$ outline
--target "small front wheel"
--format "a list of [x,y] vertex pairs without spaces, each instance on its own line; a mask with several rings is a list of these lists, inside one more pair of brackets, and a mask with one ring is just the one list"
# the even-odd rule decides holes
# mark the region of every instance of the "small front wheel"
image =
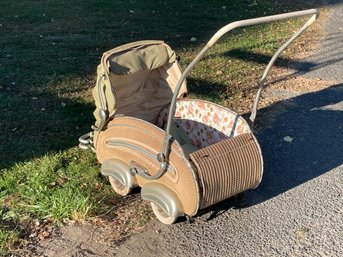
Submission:
[[110,176],[109,177],[109,181],[112,187],[116,193],[122,196],[126,196],[131,193],[132,188],[130,187],[128,187],[123,184],[122,184],[120,180],[114,177]]
[[170,216],[160,207],[156,204],[152,202],[151,201],[151,206],[153,211],[155,215],[158,219],[159,220],[163,223],[169,225],[174,223],[177,219],[177,217],[171,216]]

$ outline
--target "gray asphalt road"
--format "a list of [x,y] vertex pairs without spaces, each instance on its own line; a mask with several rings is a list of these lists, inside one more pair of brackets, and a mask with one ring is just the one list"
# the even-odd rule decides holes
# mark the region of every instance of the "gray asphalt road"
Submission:
[[[133,236],[115,251],[120,256],[343,256],[343,96],[343,75],[342,71],[343,42],[342,38],[343,12],[342,5],[336,5],[327,27],[328,38],[324,40],[322,49],[310,60],[313,64],[309,76],[340,80],[333,87],[312,93],[304,94],[271,106],[261,111],[260,115],[267,117],[270,112],[281,107],[283,111],[278,113],[271,125],[263,130],[257,135],[262,147],[265,161],[265,171],[262,183],[258,189],[247,192],[241,206],[233,208],[234,201],[230,200],[220,203],[198,217],[193,225],[183,222],[170,226],[164,226],[157,222],[152,224],[146,232]],[[288,135],[295,140],[290,144],[282,139]]]
[[328,3],[330,5],[331,13],[329,20],[325,29],[326,31],[319,51],[315,54],[308,60],[307,64],[302,67],[307,76],[314,77],[319,77],[323,79],[329,80],[333,79],[343,82],[343,77],[342,73],[343,67],[343,2],[342,0],[329,0]]

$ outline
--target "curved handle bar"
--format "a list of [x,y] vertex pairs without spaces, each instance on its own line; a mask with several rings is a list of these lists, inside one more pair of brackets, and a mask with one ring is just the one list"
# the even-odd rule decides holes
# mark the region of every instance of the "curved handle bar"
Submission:
[[315,21],[319,13],[317,9],[312,9],[308,10],[269,16],[233,22],[225,26],[215,33],[205,46],[202,49],[191,63],[190,63],[182,74],[178,82],[174,92],[170,107],[167,124],[165,137],[162,152],[158,154],[160,157],[160,170],[153,176],[145,174],[144,178],[151,179],[158,179],[163,175],[167,168],[168,159],[171,141],[171,136],[170,134],[172,122],[175,113],[177,97],[182,84],[190,71],[201,59],[204,55],[223,35],[232,30],[237,28],[242,27],[260,24],[305,16],[312,15],[302,28],[297,32],[283,45],[279,49],[272,58],[264,72],[264,73],[258,84],[258,91],[253,106],[251,115],[249,119],[252,125],[255,119],[257,108],[262,89],[263,89],[264,82],[271,68],[280,54],[298,37]]
[[296,39],[315,21],[318,15],[318,11],[316,9],[314,10],[308,10],[314,12],[312,16],[306,22],[294,35],[281,46],[273,56],[266,67],[262,76],[258,83],[258,88],[252,109],[251,114],[249,118],[251,128],[252,128],[255,121],[257,109],[262,90],[264,86],[264,83],[272,67],[277,59],[284,50]]
[[[268,74],[269,71],[279,55],[285,50],[287,46],[291,43],[299,36],[316,20],[318,13],[317,8],[308,10],[277,15],[268,16],[259,18],[250,19],[234,22],[227,25],[222,28],[212,37],[195,58],[187,67],[180,78],[177,85],[171,102],[171,106],[169,112],[166,131],[166,137],[170,138],[169,137],[171,128],[172,120],[175,114],[176,103],[178,94],[182,84],[190,71],[200,60],[204,55],[223,35],[232,30],[237,28],[242,27],[260,24],[277,21],[305,16],[312,15],[311,17],[299,31],[292,36],[277,52],[273,57],[269,63],[262,77],[261,81],[263,82]],[[259,91],[257,100],[259,99],[261,89]],[[263,83],[258,83],[260,84],[260,88],[263,87]],[[256,103],[256,99],[254,105],[258,106],[257,105],[258,101]]]

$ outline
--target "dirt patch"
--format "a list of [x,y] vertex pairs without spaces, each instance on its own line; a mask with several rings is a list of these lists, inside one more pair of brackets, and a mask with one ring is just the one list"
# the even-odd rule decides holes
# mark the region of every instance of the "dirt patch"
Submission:
[[90,256],[94,257],[99,256],[115,256],[110,253],[115,249],[101,241],[102,236],[104,232],[104,228],[87,222],[88,223],[66,226],[59,230],[56,230],[52,237],[48,239],[44,240],[40,240],[38,244],[28,244],[28,255],[34,256]]
[[67,256],[89,256],[93,257],[102,256],[114,256],[113,252],[115,248],[119,244],[132,234],[140,232],[153,217],[151,213],[149,204],[140,199],[139,193],[119,199],[121,200],[114,205],[114,208],[104,214],[83,222],[70,222],[61,227],[55,227],[50,224],[40,224],[32,225],[31,229],[31,234],[21,241],[9,252],[10,256],[54,256],[58,257]]

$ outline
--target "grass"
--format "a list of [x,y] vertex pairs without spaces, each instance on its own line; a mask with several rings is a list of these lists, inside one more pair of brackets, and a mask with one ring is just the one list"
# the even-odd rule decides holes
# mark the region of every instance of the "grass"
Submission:
[[104,187],[103,181],[99,176],[97,165],[93,156],[88,153],[84,153],[74,148],[67,151],[48,155],[35,160],[15,165],[12,168],[4,170],[0,179],[0,184],[2,188],[1,195],[4,207],[8,211],[3,211],[4,215],[16,220],[26,216],[36,219],[48,219],[56,222],[60,222],[70,218],[83,220],[89,214],[94,214],[101,205],[108,192]]
[[0,221],[2,226],[0,230],[0,240],[3,250],[6,240],[11,245],[20,234],[26,234],[30,226],[23,227],[22,224],[30,225],[36,222],[52,222],[57,225],[61,224],[69,220],[80,221],[85,220],[86,218],[104,213],[109,210],[116,201],[116,197],[104,179],[99,177],[99,170],[95,159],[92,153],[86,152],[82,152],[75,148],[70,149],[62,152],[46,155],[29,161],[14,165],[10,168],[2,170],[2,175],[0,178],[0,198],[1,202],[0,217]]
[[19,233],[15,230],[8,229],[4,228],[0,228],[0,256],[6,255],[8,247],[16,241],[19,237]]
[[[189,80],[193,82],[190,86],[191,90],[195,97],[204,97],[211,101],[234,108],[235,106],[234,100],[241,97],[246,92],[253,91],[264,66],[256,63],[261,61],[261,55],[272,56],[276,49],[289,35],[290,31],[284,28],[285,23],[274,23],[262,26],[252,27],[241,30],[235,33],[228,39],[224,40],[213,47],[208,54],[192,72]],[[291,23],[295,27],[300,24],[300,21],[295,21]],[[262,64],[270,60],[262,60]]]
[[[81,220],[107,212],[116,202],[116,197],[105,180],[99,176],[99,169],[94,154],[76,149],[77,138],[88,131],[93,121],[92,112],[94,108],[90,92],[95,80],[95,71],[101,55],[104,51],[124,43],[145,39],[163,39],[177,51],[183,67],[193,59],[200,48],[218,28],[232,21],[264,15],[312,7],[314,2],[283,4],[269,0],[221,1],[159,1],[147,0],[111,1],[99,0],[95,1],[29,0],[14,1],[1,0],[0,8],[0,150],[0,254],[4,254],[10,245],[25,234],[19,227],[27,220],[49,221],[59,225],[66,220]],[[269,56],[292,31],[301,23],[297,21],[276,23],[239,30],[232,33],[230,37],[220,41],[189,75],[190,96],[203,98],[232,107],[236,100],[253,90],[253,83],[262,69],[261,56]],[[144,224],[148,219],[145,214],[141,219]],[[192,37],[196,38],[196,42],[190,42]]]

